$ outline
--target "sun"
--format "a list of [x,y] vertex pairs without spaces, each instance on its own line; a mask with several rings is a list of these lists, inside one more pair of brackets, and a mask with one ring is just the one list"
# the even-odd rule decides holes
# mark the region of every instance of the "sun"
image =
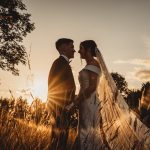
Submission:
[[42,78],[35,78],[35,79],[31,87],[30,86],[31,92],[34,98],[38,97],[39,98],[44,102],[46,102],[47,98],[47,90],[48,92],[47,80],[45,80],[45,79],[41,77]]

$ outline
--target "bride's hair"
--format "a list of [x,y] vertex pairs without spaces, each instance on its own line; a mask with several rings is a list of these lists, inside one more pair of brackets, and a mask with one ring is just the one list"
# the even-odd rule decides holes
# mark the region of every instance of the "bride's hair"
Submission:
[[86,49],[90,49],[90,51],[93,57],[96,57],[95,48],[97,47],[97,43],[96,45],[95,41],[91,40],[86,40],[80,43],[80,45],[81,45]]

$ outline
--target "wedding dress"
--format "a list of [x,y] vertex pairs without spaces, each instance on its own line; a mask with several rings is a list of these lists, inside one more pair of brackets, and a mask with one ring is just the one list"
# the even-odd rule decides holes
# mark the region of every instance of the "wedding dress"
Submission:
[[[89,98],[85,98],[80,101],[79,108],[79,126],[78,130],[79,146],[81,150],[95,150],[104,149],[104,145],[102,143],[102,138],[100,130],[100,122],[101,118],[100,111],[101,106],[100,105],[100,101],[98,97],[98,93],[95,91],[94,91]],[[87,65],[80,71],[79,75],[80,91],[81,93],[85,91],[84,90],[90,86],[89,83],[89,71],[96,73],[98,77],[97,78],[97,84],[98,86],[100,76],[101,74],[101,70],[97,67],[93,65]]]
[[108,71],[101,53],[96,47],[96,53],[97,59],[100,65],[101,70],[95,66],[91,65],[87,65],[81,70],[79,74],[80,90],[83,91],[89,86],[89,80],[88,71],[92,71],[98,75],[97,84],[97,90],[93,92],[89,98],[81,100],[79,106],[79,123],[78,134],[80,149],[83,150],[102,150],[106,149],[117,150],[150,150],[150,128],[146,127],[129,107],[117,89],[116,85],[112,77]]

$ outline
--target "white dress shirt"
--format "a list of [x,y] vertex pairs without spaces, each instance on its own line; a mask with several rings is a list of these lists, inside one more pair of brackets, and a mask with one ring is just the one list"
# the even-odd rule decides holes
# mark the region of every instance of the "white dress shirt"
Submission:
[[62,54],[63,55],[59,55],[63,57],[64,57],[67,62],[69,62],[69,58],[66,56]]

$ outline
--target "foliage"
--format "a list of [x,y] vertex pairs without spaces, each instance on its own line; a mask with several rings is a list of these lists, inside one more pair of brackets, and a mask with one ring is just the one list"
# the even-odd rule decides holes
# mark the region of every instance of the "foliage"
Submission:
[[124,77],[120,74],[116,72],[112,72],[111,75],[114,80],[119,91],[123,96],[126,100],[127,95],[129,90],[128,89],[128,85]]
[[139,102],[141,98],[142,94],[143,93],[139,90],[129,90],[129,92],[127,98],[127,102],[131,109],[132,108],[133,109],[134,108],[138,108],[139,106]]
[[0,3],[0,68],[3,70],[11,71],[13,73],[11,74],[18,75],[19,73],[19,71],[16,66],[20,63],[25,64],[26,64],[27,58],[25,47],[21,44],[23,40],[23,37],[26,37],[27,34],[34,30],[34,23],[31,23],[30,17],[31,19],[31,14],[25,12],[27,11],[26,7],[21,0],[1,0]]

